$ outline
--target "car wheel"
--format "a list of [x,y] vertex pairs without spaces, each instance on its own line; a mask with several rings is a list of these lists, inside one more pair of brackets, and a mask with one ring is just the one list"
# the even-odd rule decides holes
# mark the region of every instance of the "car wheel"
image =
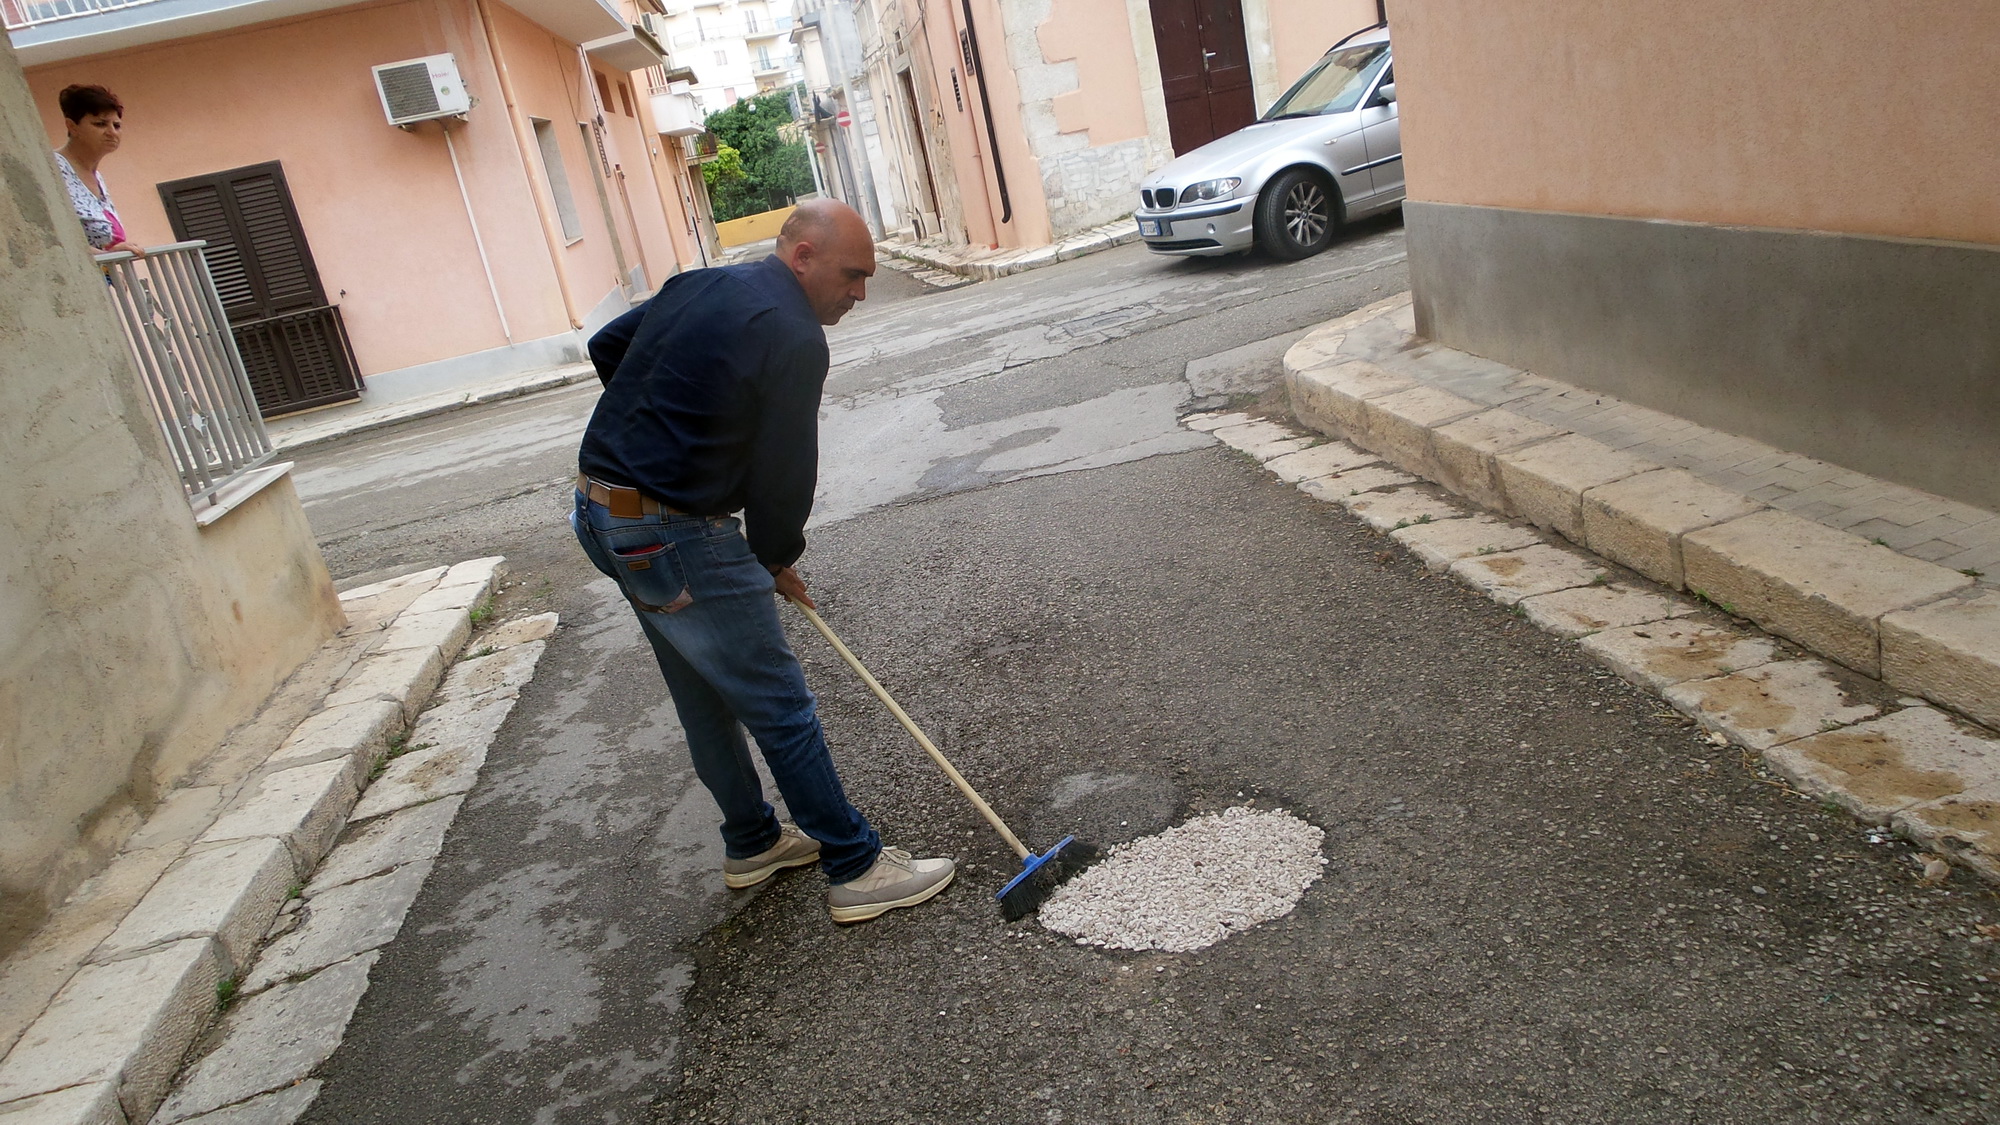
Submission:
[[1340,205],[1334,190],[1324,177],[1304,169],[1294,169],[1278,175],[1267,185],[1259,199],[1255,223],[1258,243],[1269,255],[1286,260],[1302,259],[1320,252],[1328,245],[1339,222]]

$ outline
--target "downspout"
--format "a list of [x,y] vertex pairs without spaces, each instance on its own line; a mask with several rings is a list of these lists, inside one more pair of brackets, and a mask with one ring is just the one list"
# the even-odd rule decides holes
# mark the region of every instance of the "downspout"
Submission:
[[578,316],[562,256],[563,243],[548,206],[534,186],[537,172],[532,154],[540,151],[531,129],[519,109],[510,73],[484,0],[472,0],[493,60],[507,113],[514,130],[530,194],[539,218],[566,315],[573,329],[581,329],[584,321]]
[[998,148],[997,135],[983,63],[973,22],[971,0],[962,0],[967,40],[975,67],[974,76],[977,82],[989,143],[989,150],[1002,207],[999,223],[1003,225],[1011,222],[1012,210],[1002,162]]

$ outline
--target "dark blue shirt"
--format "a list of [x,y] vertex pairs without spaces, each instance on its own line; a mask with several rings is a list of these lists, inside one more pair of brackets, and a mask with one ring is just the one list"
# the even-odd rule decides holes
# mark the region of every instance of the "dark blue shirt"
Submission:
[[748,545],[766,567],[791,566],[804,551],[804,529],[816,485],[818,408],[830,360],[824,332],[791,268],[774,255],[759,262],[687,272],[669,279],[647,303],[613,320],[589,340],[589,353],[605,388],[586,430],[579,457],[581,471],[606,483],[634,487],[684,512],[710,517],[743,511]]

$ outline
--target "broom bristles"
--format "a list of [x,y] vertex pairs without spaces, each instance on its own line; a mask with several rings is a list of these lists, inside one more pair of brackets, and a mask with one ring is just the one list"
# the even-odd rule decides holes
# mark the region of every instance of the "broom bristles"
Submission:
[[1024,871],[1007,884],[997,895],[1005,921],[1016,921],[1039,909],[1062,884],[1084,870],[1101,857],[1102,851],[1091,843],[1067,837],[1047,852],[1024,860]]

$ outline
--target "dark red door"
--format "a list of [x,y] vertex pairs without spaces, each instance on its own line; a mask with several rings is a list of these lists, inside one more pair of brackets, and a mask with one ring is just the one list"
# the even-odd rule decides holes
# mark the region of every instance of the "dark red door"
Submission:
[[1150,0],[1172,145],[1179,155],[1252,123],[1256,111],[1240,0]]

